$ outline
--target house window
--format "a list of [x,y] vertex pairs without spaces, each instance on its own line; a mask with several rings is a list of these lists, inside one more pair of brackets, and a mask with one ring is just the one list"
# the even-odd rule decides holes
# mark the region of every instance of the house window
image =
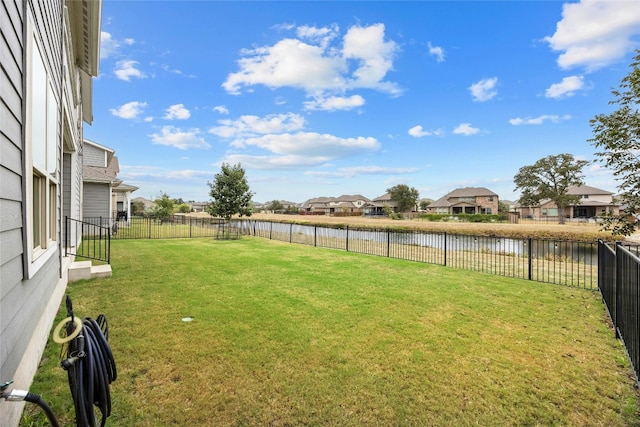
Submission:
[[59,184],[58,141],[59,104],[40,48],[30,25],[30,31],[28,48],[29,56],[27,68],[28,77],[26,101],[27,105],[25,121],[26,135],[25,159],[26,169],[32,172],[28,175],[27,200],[28,212],[31,217],[29,221],[31,230],[27,230],[27,235],[30,235],[31,249],[28,253],[29,275],[33,274],[54,252],[56,245],[58,226],[58,188]]
[[589,195],[582,195],[583,200],[584,199],[588,199],[589,197]]
[[32,224],[33,228],[32,245],[33,248],[40,249],[45,247],[45,240],[44,231],[46,226],[43,224],[42,207],[46,205],[45,194],[46,194],[44,186],[45,179],[41,176],[35,173],[34,174],[32,180]]
[[488,199],[489,202],[493,202],[493,196],[489,196]]

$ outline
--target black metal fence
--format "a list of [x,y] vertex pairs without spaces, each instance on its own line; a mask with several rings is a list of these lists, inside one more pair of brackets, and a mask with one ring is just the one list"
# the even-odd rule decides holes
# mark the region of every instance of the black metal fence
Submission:
[[605,267],[598,266],[598,242],[483,236],[474,236],[413,230],[378,229],[346,226],[311,225],[242,219],[235,219],[228,223],[218,218],[197,218],[186,216],[175,216],[169,220],[135,217],[128,220],[108,218],[84,218],[84,222],[109,228],[111,239],[160,239],[205,237],[220,238],[236,238],[242,234],[301,244],[349,251],[364,254],[388,257],[441,265],[505,276],[594,290],[598,289],[598,270]]
[[218,218],[196,218],[177,215],[167,219],[161,220],[153,218],[143,217],[133,217],[129,219],[120,218],[90,217],[85,217],[83,221],[94,224],[98,224],[109,227],[112,239],[165,239],[180,238],[217,237],[222,233],[227,233],[234,230],[229,230],[229,224],[222,219]]
[[110,264],[110,243],[111,235],[109,227],[100,221],[98,222],[83,221],[66,217],[65,216],[64,238],[65,256],[75,255],[76,256],[102,261]]
[[604,301],[607,308],[617,337],[623,342],[634,371],[636,381],[640,387],[640,266],[639,247],[624,246],[618,242],[613,249],[608,243],[599,241],[600,251],[599,267],[600,271],[598,283]]
[[598,242],[571,241],[544,239],[475,236],[419,231],[363,228],[344,226],[336,227],[247,220],[239,220],[237,226],[243,229],[244,234],[288,242],[360,253],[442,265],[505,276],[597,290],[598,266]]

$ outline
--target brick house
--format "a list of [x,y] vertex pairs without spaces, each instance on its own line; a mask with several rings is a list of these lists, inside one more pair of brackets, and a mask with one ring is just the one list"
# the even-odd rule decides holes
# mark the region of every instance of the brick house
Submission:
[[427,213],[456,215],[457,214],[498,214],[499,196],[495,193],[483,187],[466,187],[457,189],[447,194],[429,205],[426,210]]
[[[615,214],[619,214],[619,205],[615,202],[613,193],[608,191],[585,185],[580,186],[573,186],[568,189],[568,194],[579,196],[579,202],[575,205],[566,207],[564,214],[566,218],[580,218],[585,219],[598,217],[607,212]],[[555,203],[549,199],[544,199],[536,206],[517,206],[515,211],[519,214],[520,218],[541,220],[544,219],[557,219],[561,213]]]
[[354,195],[344,195],[337,197],[321,197],[310,199],[304,202],[301,207],[301,210],[308,213],[331,215],[344,213],[345,214],[362,214],[364,206],[371,202],[370,199],[358,194]]

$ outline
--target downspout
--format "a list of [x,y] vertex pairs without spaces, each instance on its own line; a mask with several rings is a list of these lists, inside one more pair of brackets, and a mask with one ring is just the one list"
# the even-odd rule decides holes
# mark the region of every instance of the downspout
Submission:
[[[28,162],[26,150],[27,146],[26,142],[27,138],[27,100],[28,78],[27,71],[29,63],[28,58],[30,44],[28,39],[29,35],[28,28],[30,20],[29,15],[29,5],[30,1],[23,1],[22,6],[23,23],[22,32],[23,45],[22,64],[22,104],[21,109],[22,119],[21,140],[22,150],[21,150],[23,174],[23,182],[28,182]],[[23,262],[22,261],[23,278],[29,278],[29,260],[30,246],[28,232],[22,232],[22,238],[23,252],[22,256]],[[27,206],[28,194],[27,185],[22,185],[22,202],[21,206],[23,223],[22,225],[25,231],[28,231],[28,227],[32,227],[29,215],[29,210]]]

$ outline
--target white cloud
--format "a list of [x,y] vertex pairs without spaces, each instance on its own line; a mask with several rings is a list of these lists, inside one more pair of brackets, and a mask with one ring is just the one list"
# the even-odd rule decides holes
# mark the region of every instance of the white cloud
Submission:
[[557,24],[555,34],[544,38],[553,50],[561,52],[557,60],[558,65],[565,70],[577,66],[584,66],[587,70],[591,71],[601,68],[621,59],[628,53],[638,47],[638,41],[637,37],[640,33],[640,7],[637,1],[583,0],[577,3],[565,3],[563,7],[562,18]]
[[430,131],[424,130],[422,126],[418,125],[413,127],[408,130],[408,134],[414,137],[418,138],[426,136],[439,136],[443,135],[444,132],[440,129],[434,131]]
[[558,123],[558,122],[571,119],[571,115],[557,116],[559,115],[543,115],[533,118],[529,117],[525,118],[518,118],[510,119],[509,123],[516,126],[521,125],[540,125],[547,121],[554,123]]
[[322,27],[320,28],[312,26],[301,26],[296,29],[297,36],[302,39],[306,39],[316,43],[325,48],[326,48],[333,39],[338,36],[339,28],[335,23],[331,27]]
[[208,133],[227,138],[236,138],[261,134],[289,132],[299,130],[303,128],[305,124],[304,118],[297,114],[290,113],[286,114],[270,115],[263,117],[252,115],[246,115],[242,116],[237,120],[230,120],[226,119],[217,121],[220,125],[210,129]]
[[212,109],[215,111],[219,113],[219,114],[223,114],[225,115],[229,114],[229,111],[227,107],[222,105],[218,106],[216,106]]
[[108,58],[112,56],[117,52],[120,45],[119,42],[114,39],[110,33],[102,31],[101,34],[100,57],[100,59],[104,59]]
[[385,28],[383,24],[377,24],[366,27],[355,26],[350,28],[342,38],[341,43],[329,44],[337,36],[338,26],[322,28],[310,27],[298,27],[297,32],[298,38],[284,38],[273,45],[242,50],[243,57],[238,61],[239,71],[229,74],[222,86],[230,94],[239,94],[243,87],[262,85],[272,88],[291,87],[304,90],[308,96],[323,98],[327,98],[331,95],[342,95],[345,91],[362,88],[372,89],[396,95],[401,92],[397,85],[384,79],[393,66],[393,61],[398,48],[394,41],[385,41]]
[[279,155],[259,156],[239,154],[228,154],[221,162],[234,164],[239,163],[243,165],[243,167],[248,168],[262,170],[298,169],[307,167],[318,166],[323,164],[331,159],[323,157],[316,157],[293,155]]
[[100,59],[106,59],[115,56],[119,55],[121,46],[124,45],[130,46],[136,43],[133,38],[127,38],[120,40],[115,39],[109,32],[102,31],[101,34],[100,55]]
[[444,51],[442,47],[433,46],[431,42],[429,40],[428,44],[428,48],[429,54],[436,57],[438,63],[439,62],[443,62],[445,59],[445,55]]
[[344,37],[342,54],[345,59],[353,59],[359,61],[359,67],[351,74],[356,78],[348,85],[352,87],[373,88],[396,95],[400,94],[400,90],[395,83],[382,81],[386,75],[393,67],[393,61],[398,50],[397,44],[392,41],[385,41],[385,24],[375,24],[367,27],[354,26],[349,29]]
[[[306,125],[303,117],[297,114],[290,113],[263,117],[248,115],[235,120],[224,119],[217,122],[221,125],[208,130],[212,134],[225,138],[232,139],[230,146],[235,152],[228,153],[226,157],[228,161],[240,162],[244,165],[259,169],[297,168],[321,165],[331,161],[377,150],[381,146],[375,138],[369,137],[342,138],[334,135],[299,131]],[[255,154],[256,150],[269,152],[267,154]],[[245,153],[240,151],[249,151]]]
[[498,77],[492,77],[494,78],[483,79],[471,85],[469,88],[474,101],[479,102],[484,102],[490,100],[496,96],[497,92],[496,88],[498,81]]
[[165,116],[163,118],[167,120],[172,120],[176,119],[181,120],[185,120],[189,118],[190,114],[189,110],[185,108],[183,104],[176,104],[167,108]]
[[159,180],[173,180],[177,179],[182,180],[190,180],[196,178],[210,178],[212,175],[212,171],[183,169],[177,170],[166,169],[153,166],[131,165],[121,165],[118,176],[128,181],[152,181],[156,182]]
[[468,136],[476,134],[480,132],[480,129],[472,127],[470,123],[462,123],[454,129],[453,133]]
[[304,103],[305,110],[322,110],[326,111],[349,110],[359,107],[365,104],[365,101],[363,97],[359,95],[353,95],[349,97],[343,97],[333,96],[326,98],[319,98],[312,101],[308,101]]
[[273,88],[284,87],[288,86],[302,89],[310,93],[318,92],[331,88],[344,88],[346,83],[340,72],[345,66],[344,61],[337,57],[325,56],[322,47],[310,45],[296,39],[284,39],[272,46],[243,51],[245,57],[238,61],[241,70],[236,73],[229,74],[222,86],[228,92],[232,94],[239,94],[242,86],[264,85]]
[[110,109],[110,111],[114,116],[125,119],[136,119],[139,115],[143,113],[145,108],[146,108],[148,103],[144,102],[133,101],[128,103],[124,104],[119,107],[114,109]]
[[394,168],[374,166],[363,166],[357,167],[340,168],[335,171],[307,171],[303,173],[308,176],[332,178],[350,178],[362,175],[392,175],[416,173],[420,170],[417,168]]
[[194,129],[186,131],[172,126],[163,126],[160,134],[154,134],[150,135],[153,143],[160,145],[171,146],[183,150],[194,148],[197,149],[209,149],[210,145],[201,137],[199,135],[200,133],[198,129]]
[[118,78],[122,80],[129,81],[133,77],[141,79],[147,77],[144,73],[137,68],[138,62],[134,60],[123,60],[117,62],[114,72]]
[[124,45],[130,46],[136,43],[133,38],[127,38],[120,40],[113,38],[112,34],[108,32],[103,31],[101,32],[100,51],[100,60],[105,59],[119,55],[121,46]]
[[278,134],[271,134],[234,141],[233,146],[238,148],[255,147],[263,149],[276,154],[285,155],[295,155],[315,158],[330,159],[344,158],[363,152],[377,150],[380,145],[378,141],[372,137],[343,138],[328,134],[322,134],[311,132],[301,132],[293,134],[288,133]]
[[545,92],[545,97],[557,99],[560,98],[573,96],[576,92],[584,88],[584,80],[583,76],[570,76],[566,77],[559,83],[552,84]]

